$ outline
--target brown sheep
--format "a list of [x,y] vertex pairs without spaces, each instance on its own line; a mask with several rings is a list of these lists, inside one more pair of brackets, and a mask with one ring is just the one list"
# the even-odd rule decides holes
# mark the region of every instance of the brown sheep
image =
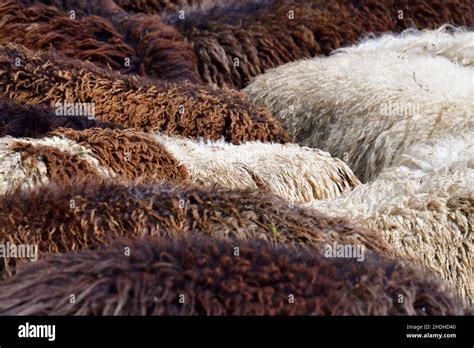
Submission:
[[462,315],[467,312],[456,298],[443,291],[442,287],[428,275],[377,255],[371,255],[363,262],[328,257],[300,248],[276,248],[266,243],[226,241],[216,241],[203,236],[173,241],[157,238],[137,238],[118,241],[98,251],[85,251],[52,256],[24,268],[14,277],[0,283],[0,315]]
[[111,0],[19,0],[21,4],[30,5],[41,3],[55,6],[68,13],[72,10],[78,18],[86,16],[96,15],[109,20],[124,39],[136,52],[140,62],[140,73],[155,78],[160,78],[178,81],[186,80],[195,83],[202,83],[197,68],[197,58],[191,46],[183,38],[173,26],[162,23],[160,17],[155,15],[129,14]]
[[18,188],[30,188],[53,181],[62,181],[87,177],[92,180],[101,178],[128,182],[138,180],[145,181],[151,183],[166,180],[173,182],[182,182],[188,179],[189,173],[164,147],[147,134],[126,130],[118,130],[94,128],[82,131],[75,131],[70,129],[58,128],[39,139],[0,138],[0,194]]
[[[390,256],[394,254],[374,231],[366,229],[354,229],[351,223],[341,218],[328,218],[314,210],[295,207],[278,197],[253,191],[228,191],[220,188],[206,189],[185,185],[174,185],[167,183],[152,185],[125,185],[97,182],[53,183],[33,190],[8,192],[0,198],[0,243],[37,245],[40,253],[72,251],[95,248],[121,236],[159,235],[174,238],[189,234],[206,234],[218,239],[262,239],[275,244],[294,244],[320,249],[329,244],[357,245],[368,250]],[[11,273],[16,260],[4,258],[6,272]]]
[[167,151],[165,147],[156,141],[153,137],[141,132],[136,132],[132,130],[120,130],[93,128],[78,132],[73,130],[62,128],[58,128],[47,134],[48,137],[54,136],[67,138],[72,140],[86,149],[90,150],[101,166],[108,168],[121,177],[131,181],[138,179],[142,179],[148,182],[158,182],[164,180],[172,182],[182,182],[188,179],[189,175],[188,170],[183,166]]
[[201,8],[179,8],[185,12],[185,20],[181,19],[173,12],[165,21],[174,24],[193,46],[199,61],[199,72],[205,82],[242,89],[256,76],[285,63],[322,54],[326,55],[335,49],[357,42],[361,37],[370,33],[380,33],[390,31],[399,32],[409,27],[415,26],[419,28],[435,28],[447,23],[464,26],[474,26],[474,2],[470,0],[346,0],[282,1],[278,0],[252,1],[242,1],[238,0]]
[[[39,4],[31,7],[22,6],[16,1],[10,0],[0,6],[0,16],[2,20],[0,24],[0,43],[15,42],[33,50],[42,50],[53,48],[68,56],[82,60],[87,60],[106,68],[118,69],[125,73],[135,73],[139,71],[139,61],[134,49],[124,42],[123,38],[107,20],[96,16],[90,16],[76,19],[72,19],[65,13],[54,7]],[[126,67],[126,58],[130,59],[130,65]]]
[[57,116],[49,107],[40,106],[20,105],[7,98],[0,97],[0,137],[10,136],[18,138],[24,137],[33,138],[39,138],[56,128],[62,127],[77,130],[83,130],[89,128],[118,128],[111,123],[106,123],[96,120],[87,118],[86,116]]
[[222,138],[231,143],[240,143],[251,140],[282,142],[288,141],[288,135],[265,108],[257,107],[247,101],[241,93],[227,89],[219,90],[206,86],[198,86],[187,83],[177,84],[125,75],[112,71],[101,69],[90,63],[65,58],[61,55],[48,52],[40,52],[34,53],[19,45],[9,44],[0,47],[0,95],[6,96],[20,103],[57,105],[57,103],[73,102],[78,103],[95,103],[95,117],[102,121],[113,122],[121,126],[146,131],[160,131],[166,134],[175,134],[187,137],[202,137],[213,141]]

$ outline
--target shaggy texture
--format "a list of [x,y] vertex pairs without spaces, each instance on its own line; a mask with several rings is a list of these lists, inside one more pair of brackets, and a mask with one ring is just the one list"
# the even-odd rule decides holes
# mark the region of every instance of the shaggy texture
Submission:
[[180,8],[186,5],[191,5],[197,2],[205,2],[202,0],[114,0],[115,4],[116,3],[126,11],[134,13],[138,12],[152,14],[160,14],[166,11],[176,11]]
[[473,259],[474,241],[474,140],[473,133],[468,133],[463,136],[451,137],[416,145],[395,160],[393,166],[384,170],[373,183],[361,186],[334,201],[313,202],[312,206],[329,215],[349,217],[354,221],[360,221],[361,225],[378,230],[383,238],[400,254],[400,258],[406,261],[427,267],[444,279],[470,303],[474,301]]
[[[176,26],[192,45],[199,60],[199,72],[204,81],[222,86],[226,85],[238,89],[245,87],[254,77],[285,63],[322,54],[328,54],[333,50],[353,43],[369,33],[398,32],[411,27],[434,29],[446,23],[463,26],[474,26],[474,2],[466,0],[342,0],[288,1],[274,0],[244,1],[232,1],[218,2],[213,6],[182,8],[185,13],[185,20],[180,19],[175,13],[171,13],[166,20]],[[399,11],[403,11],[403,19],[399,18]]]
[[111,123],[103,122],[96,120],[87,118],[86,116],[57,116],[50,108],[39,106],[20,105],[7,98],[0,97],[0,137],[10,136],[19,138],[21,137],[38,138],[42,137],[48,132],[56,128],[62,127],[77,130],[83,130],[89,128],[118,128]]
[[303,145],[320,148],[345,161],[363,183],[373,178],[384,168],[390,165],[396,155],[400,154],[417,142],[433,139],[474,129],[474,70],[457,65],[442,57],[433,57],[381,51],[345,54],[290,63],[258,77],[245,91],[255,103],[269,107],[275,116],[279,119],[295,141]]
[[76,131],[59,127],[41,139],[18,139],[10,137],[0,138],[0,193],[17,188],[31,188],[51,181],[62,181],[86,177],[110,179],[115,178],[129,182],[139,179],[148,182],[158,182],[164,180],[175,182],[183,182],[189,177],[188,171],[173,158],[165,148],[146,134],[125,130],[118,130],[94,128],[82,131]]
[[[251,140],[285,142],[287,138],[287,134],[267,110],[250,104],[241,93],[230,90],[218,90],[210,87],[187,84],[177,84],[125,75],[115,72],[101,69],[90,63],[69,59],[57,54],[47,53],[34,53],[18,45],[10,44],[0,47],[0,95],[8,96],[20,103],[35,104],[47,103],[51,105],[68,102],[95,102],[95,116],[100,120],[113,122],[127,128],[134,128],[145,131],[160,131],[165,133],[216,140],[222,138],[229,142],[238,143]],[[19,67],[14,62],[18,57],[22,63]]]
[[366,39],[356,46],[339,49],[332,53],[370,52],[382,50],[389,50],[404,53],[410,53],[445,57],[454,62],[466,66],[474,66],[474,31],[469,31],[461,28],[457,28],[449,25],[446,25],[436,30],[425,30],[421,31],[414,29],[409,29],[405,31],[400,35],[390,34],[386,34],[376,39]]
[[[38,245],[40,253],[59,252],[89,248],[96,248],[120,236],[162,235],[174,238],[189,234],[206,234],[218,239],[262,239],[272,243],[296,244],[319,249],[328,243],[360,245],[369,250],[390,256],[395,255],[374,231],[363,228],[354,229],[351,223],[341,218],[329,218],[313,210],[295,207],[275,196],[247,191],[228,191],[216,188],[207,190],[190,186],[174,186],[168,183],[153,185],[132,185],[124,186],[112,183],[91,183],[50,184],[28,192],[20,191],[10,192],[0,197],[0,244],[4,243]],[[4,258],[7,274],[18,260]]]
[[[401,266],[398,262],[371,255],[363,262],[326,258],[319,254],[296,248],[275,248],[265,243],[218,242],[205,237],[173,241],[149,238],[119,241],[98,251],[85,251],[50,257],[24,268],[16,277],[0,283],[0,314],[5,315],[462,315],[466,312],[457,300],[443,291],[439,284],[423,273]],[[404,299],[403,303],[397,302],[401,294]],[[239,256],[235,256],[235,247],[239,248]],[[70,300],[72,294],[76,300],[73,304]]]
[[191,179],[196,183],[207,186],[214,184],[230,189],[252,189],[275,194],[289,201],[306,202],[318,199],[329,199],[337,197],[346,191],[350,191],[360,183],[345,163],[323,151],[291,144],[282,145],[251,142],[239,145],[234,145],[223,142],[200,142],[187,139],[156,135],[156,139],[182,164],[190,171]]
[[[22,6],[16,1],[11,0],[0,5],[0,16],[2,20],[0,24],[0,43],[15,42],[33,50],[43,50],[51,48],[60,51],[68,56],[82,60],[88,60],[103,67],[107,67],[127,72],[136,73],[140,70],[138,58],[134,49],[124,42],[123,38],[107,20],[96,16],[73,19],[67,14],[52,6],[38,5],[28,7]],[[126,58],[130,58],[130,67],[125,66]],[[17,35],[20,31],[24,35]]]
[[68,14],[73,10],[77,18],[94,15],[102,17],[110,21],[118,33],[122,35],[125,42],[135,50],[139,61],[139,72],[150,77],[181,81],[187,80],[194,83],[201,83],[197,68],[197,59],[190,45],[184,41],[182,37],[173,26],[163,24],[159,16],[139,14],[131,15],[121,8],[111,0],[17,0],[24,4],[30,6],[39,3],[56,6]]

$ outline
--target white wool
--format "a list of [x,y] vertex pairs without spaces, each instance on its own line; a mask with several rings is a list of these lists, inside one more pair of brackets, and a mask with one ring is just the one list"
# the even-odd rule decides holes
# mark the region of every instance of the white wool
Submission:
[[16,138],[9,136],[0,138],[0,195],[9,190],[17,188],[25,189],[48,183],[49,177],[46,163],[41,157],[36,159],[28,158],[23,159],[19,151],[13,150],[13,146],[17,144],[22,144],[36,146],[46,146],[54,148],[72,155],[77,155],[84,160],[88,162],[101,175],[106,178],[110,178],[116,176],[114,172],[108,168],[104,168],[94,156],[91,150],[69,139],[56,136],[42,139]]
[[401,154],[417,142],[440,138],[448,134],[457,134],[466,130],[474,132],[474,70],[457,65],[444,58],[382,51],[340,54],[290,63],[270,71],[258,77],[244,90],[253,102],[269,107],[293,138],[300,144],[323,149],[344,160],[363,182],[372,179],[384,168],[391,164],[396,155]]
[[163,135],[156,135],[156,139],[182,164],[187,168],[193,181],[199,184],[209,186],[215,184],[231,189],[256,189],[266,192],[270,192],[291,201],[308,202],[317,199],[335,198],[360,183],[345,163],[338,159],[332,157],[326,152],[293,144],[282,145],[257,142],[250,142],[239,145],[235,145],[221,141],[215,142],[196,141],[183,138],[173,138]]
[[0,139],[0,194],[4,193],[10,189],[15,188],[27,189],[39,185],[48,183],[47,170],[46,165],[40,161],[31,161],[31,159],[23,161],[19,152],[13,151],[10,149],[10,145],[17,142],[16,138],[6,137]]
[[372,38],[363,40],[360,44],[335,50],[332,54],[369,52],[382,49],[404,53],[438,56],[442,56],[450,60],[455,63],[466,66],[474,66],[474,31],[470,31],[448,25],[445,25],[436,30],[426,30],[408,29],[400,34],[385,34],[375,39]]
[[400,255],[403,260],[425,266],[437,273],[462,295],[467,304],[474,301],[474,280],[472,272],[474,268],[472,253],[474,248],[474,137],[469,134],[456,137],[449,136],[444,139],[416,145],[408,151],[395,159],[393,166],[385,169],[374,182],[360,186],[354,190],[336,199],[311,203],[311,207],[333,216],[342,216],[379,231],[383,237]]

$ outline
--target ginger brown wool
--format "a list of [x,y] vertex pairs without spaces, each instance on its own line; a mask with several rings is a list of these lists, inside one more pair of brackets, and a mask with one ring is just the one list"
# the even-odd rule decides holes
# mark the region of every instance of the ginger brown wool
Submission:
[[[394,254],[376,232],[363,228],[354,228],[352,223],[342,218],[329,218],[316,211],[291,205],[286,201],[272,195],[248,191],[230,191],[217,188],[204,189],[186,185],[175,185],[165,182],[154,185],[124,185],[108,182],[50,183],[31,191],[12,191],[0,197],[0,243],[6,243],[38,245],[40,255],[49,252],[60,252],[83,249],[94,249],[121,236],[159,235],[173,238],[190,234],[204,234],[219,239],[260,239],[276,244],[294,244],[322,250],[327,243],[360,245],[370,251],[390,256]],[[19,260],[4,258],[5,273],[11,273]]]
[[[441,286],[428,275],[420,271],[403,267],[400,263],[370,254],[362,263],[352,259],[327,258],[316,252],[294,247],[278,248],[263,242],[220,241],[195,236],[175,241],[158,238],[123,239],[99,250],[55,255],[26,266],[15,277],[0,282],[0,315],[7,315],[462,315],[468,312],[457,299],[442,290]],[[69,302],[70,294],[75,294],[76,303]],[[401,294],[404,303],[398,302]],[[126,247],[131,252],[126,256]],[[240,255],[235,256],[236,247]]]
[[55,6],[68,14],[73,9],[77,18],[92,16],[99,16],[108,20],[122,36],[127,44],[135,50],[138,60],[140,74],[155,78],[173,80],[178,82],[187,81],[194,83],[202,83],[197,68],[197,59],[190,44],[184,41],[183,37],[173,26],[163,23],[158,15],[130,14],[121,8],[111,0],[18,0],[25,5],[32,5],[40,3]]
[[[121,126],[146,131],[158,131],[171,135],[180,135],[193,138],[200,137],[211,140],[223,138],[230,143],[240,143],[252,140],[275,142],[287,142],[288,136],[280,125],[265,108],[253,106],[240,92],[227,89],[217,89],[206,86],[198,86],[187,83],[175,84],[163,81],[124,75],[117,72],[101,69],[91,63],[68,59],[59,54],[50,52],[33,52],[19,45],[9,44],[0,47],[0,95],[6,96],[20,103],[53,105],[66,102],[85,103],[95,103],[95,117],[102,121],[113,122]],[[15,63],[16,59],[22,62],[19,67]]]
[[90,149],[94,157],[99,161],[100,165],[111,170],[117,175],[128,180],[133,180],[140,179],[149,182],[157,182],[163,180],[167,180],[173,182],[183,182],[189,177],[188,170],[182,165],[166,150],[164,146],[157,142],[149,135],[131,130],[120,130],[93,128],[78,132],[73,130],[62,128],[58,128],[45,135],[49,137],[54,136],[64,137],[72,140],[87,149]]
[[[129,72],[134,73],[139,72],[139,61],[133,48],[123,41],[123,37],[118,33],[110,22],[103,18],[92,16],[72,19],[68,14],[54,7],[40,4],[29,7],[23,6],[16,1],[11,0],[0,5],[0,16],[2,20],[0,24],[0,43],[15,42],[33,50],[55,49],[70,57],[90,61],[102,67],[120,70],[125,73]],[[126,57],[130,60],[128,68],[126,64]]]
[[[366,35],[392,31],[399,32],[414,25],[420,29],[434,29],[446,23],[462,26],[474,26],[474,2],[470,0],[344,0],[286,1],[275,0],[257,1],[235,1],[218,2],[213,6],[186,6],[179,8],[185,11],[185,20],[179,19],[174,11],[166,16],[164,20],[174,25],[192,45],[199,61],[199,72],[204,82],[241,89],[246,86],[254,77],[263,73],[267,70],[295,60],[328,54],[335,49],[354,43]],[[402,10],[403,20],[399,15]]]
[[18,138],[26,137],[31,138],[39,138],[43,136],[48,132],[56,128],[62,127],[77,130],[82,130],[93,127],[100,128],[118,128],[114,124],[87,118],[86,116],[57,116],[50,108],[43,106],[20,105],[9,99],[0,96],[0,137],[10,136]]

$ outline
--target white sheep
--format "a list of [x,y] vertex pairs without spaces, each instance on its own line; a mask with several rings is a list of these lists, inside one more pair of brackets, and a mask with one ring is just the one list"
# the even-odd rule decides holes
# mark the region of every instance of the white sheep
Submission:
[[318,199],[336,198],[346,191],[351,190],[360,183],[346,164],[337,158],[331,157],[329,153],[316,149],[290,144],[285,145],[256,142],[248,142],[244,144],[235,145],[221,141],[199,141],[157,134],[156,139],[183,165],[188,169],[192,181],[198,184],[208,186],[216,184],[229,189],[254,189],[275,194],[290,201],[307,202]]
[[448,136],[444,139],[417,144],[395,159],[393,166],[385,169],[374,182],[365,184],[334,200],[312,202],[311,207],[332,216],[343,216],[362,225],[379,231],[383,237],[399,254],[404,261],[428,267],[449,283],[465,300],[468,304],[474,301],[473,255],[474,247],[474,138],[470,132],[459,136]]
[[474,31],[454,27],[450,25],[445,25],[436,30],[426,30],[408,29],[399,34],[388,33],[374,39],[372,38],[364,39],[360,44],[335,50],[332,54],[349,53],[355,53],[375,51],[382,49],[404,53],[410,53],[423,55],[442,56],[456,63],[466,66],[474,66]]
[[299,144],[319,148],[343,159],[363,182],[372,179],[384,168],[391,164],[394,158],[418,142],[439,138],[447,134],[455,134],[466,130],[474,131],[474,70],[460,66],[444,58],[384,51],[380,51],[340,54],[289,63],[259,76],[244,90],[254,103],[269,107],[275,116],[280,119],[292,138]]

